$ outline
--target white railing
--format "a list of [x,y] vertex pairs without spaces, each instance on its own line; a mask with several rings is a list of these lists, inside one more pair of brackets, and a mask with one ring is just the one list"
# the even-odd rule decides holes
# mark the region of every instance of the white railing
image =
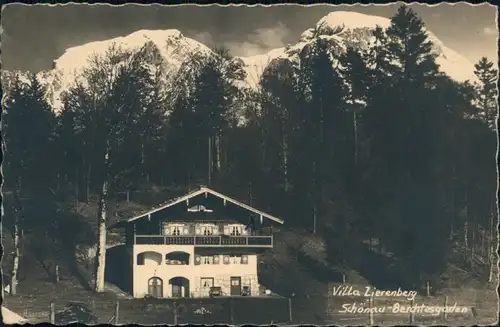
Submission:
[[135,235],[134,240],[134,244],[167,245],[192,245],[198,247],[244,247],[267,248],[273,248],[273,235],[261,236],[193,236],[183,236],[161,235]]

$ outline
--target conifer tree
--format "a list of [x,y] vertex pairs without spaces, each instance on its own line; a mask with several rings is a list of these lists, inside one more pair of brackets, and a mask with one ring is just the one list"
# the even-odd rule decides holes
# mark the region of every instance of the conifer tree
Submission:
[[474,72],[480,83],[476,86],[477,90],[477,95],[480,109],[482,112],[483,118],[491,128],[495,128],[498,109],[497,102],[497,86],[496,84],[498,72],[493,66],[493,62],[488,61],[487,57],[482,57],[475,65],[475,70]]
[[345,109],[343,105],[344,97],[343,83],[338,73],[334,70],[331,55],[328,51],[327,43],[319,38],[314,41],[308,55],[301,59],[300,86],[304,93],[307,106],[302,110],[303,128],[306,143],[302,150],[304,158],[311,165],[304,171],[309,180],[306,188],[309,195],[310,212],[313,218],[313,231],[316,231],[318,215],[326,215],[322,199],[333,197],[340,199],[345,193],[349,178],[352,176],[353,144],[353,135],[350,129],[353,125],[351,116]]

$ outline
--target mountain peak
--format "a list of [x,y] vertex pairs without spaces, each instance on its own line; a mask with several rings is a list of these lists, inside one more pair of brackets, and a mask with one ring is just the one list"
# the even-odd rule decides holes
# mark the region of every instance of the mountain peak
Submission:
[[334,11],[336,12],[331,12],[319,20],[316,25],[317,29],[328,27],[333,30],[342,29],[371,28],[375,28],[377,25],[385,29],[390,26],[391,21],[387,18],[378,16],[368,15],[356,12],[346,11]]
[[104,55],[109,48],[110,45],[114,43],[125,49],[131,50],[142,46],[149,42],[153,43],[159,48],[164,47],[170,43],[184,39],[183,35],[178,29],[158,30],[147,30],[145,29],[136,31],[128,35],[114,38],[102,41],[96,41],[73,47],[67,49],[64,54],[54,61],[54,68],[65,70],[69,70],[80,69],[82,64],[82,58],[85,58],[84,61],[92,54]]

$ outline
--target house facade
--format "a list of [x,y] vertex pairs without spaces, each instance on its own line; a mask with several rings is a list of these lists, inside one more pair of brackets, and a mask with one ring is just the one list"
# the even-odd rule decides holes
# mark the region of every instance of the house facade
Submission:
[[196,190],[140,215],[114,225],[110,228],[125,227],[126,245],[129,255],[129,264],[132,270],[131,283],[132,295],[137,298],[148,296],[159,298],[180,297],[239,296],[260,296],[260,288],[257,269],[259,253],[273,248],[272,225],[284,223],[278,218],[258,210],[206,187],[201,187]]

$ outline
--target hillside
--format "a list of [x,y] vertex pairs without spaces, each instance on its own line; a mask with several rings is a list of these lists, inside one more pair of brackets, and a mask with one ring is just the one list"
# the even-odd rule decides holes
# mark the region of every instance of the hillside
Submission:
[[[286,223],[275,229],[274,248],[265,252],[259,259],[259,278],[262,285],[283,296],[293,298],[295,321],[320,324],[335,322],[328,312],[329,306],[336,305],[330,295],[332,285],[342,285],[343,277],[336,267],[331,265],[326,258],[326,251],[324,239],[309,232],[288,227]],[[39,303],[40,299],[46,299],[45,303],[54,300],[59,297],[57,292],[64,292],[64,296],[56,301],[59,303],[76,300],[84,303],[91,301],[112,303],[112,299],[117,295],[123,296],[121,290],[112,284],[107,283],[106,292],[98,297],[86,291],[91,280],[94,258],[92,248],[82,244],[76,247],[77,270],[69,260],[55,258],[53,253],[45,252],[41,257],[30,245],[28,235],[20,267],[19,297],[6,297],[6,304],[9,308],[25,315],[29,318],[46,309],[43,304]],[[110,224],[114,221],[124,219],[149,208],[153,202],[162,203],[161,199],[169,194],[177,194],[177,190],[156,187],[152,189],[131,193],[129,202],[121,195],[109,201],[109,209]],[[439,292],[446,294],[448,288],[456,292],[459,287],[477,292],[490,288],[484,281],[484,276],[475,277],[451,265],[448,271],[450,284]],[[79,216],[79,220],[96,232],[95,213],[97,209],[95,203],[96,199],[93,195],[88,203],[80,202],[77,209],[75,200],[62,204],[70,212]],[[359,288],[370,286],[378,287],[377,283],[370,280],[377,269],[368,274],[359,271],[353,266],[344,271],[347,285],[354,285]],[[9,232],[4,228],[3,244],[6,255],[3,261],[3,271],[8,275],[12,266],[12,258],[9,254],[12,250],[12,239]],[[108,246],[112,247],[124,241],[120,234],[110,233],[108,237]],[[53,284],[54,265],[58,261],[61,282]],[[99,308],[97,314],[109,315],[109,311]],[[33,303],[27,311],[27,303]],[[494,296],[488,290],[488,297]],[[467,298],[466,292],[460,298]],[[46,317],[38,317],[42,321]]]

